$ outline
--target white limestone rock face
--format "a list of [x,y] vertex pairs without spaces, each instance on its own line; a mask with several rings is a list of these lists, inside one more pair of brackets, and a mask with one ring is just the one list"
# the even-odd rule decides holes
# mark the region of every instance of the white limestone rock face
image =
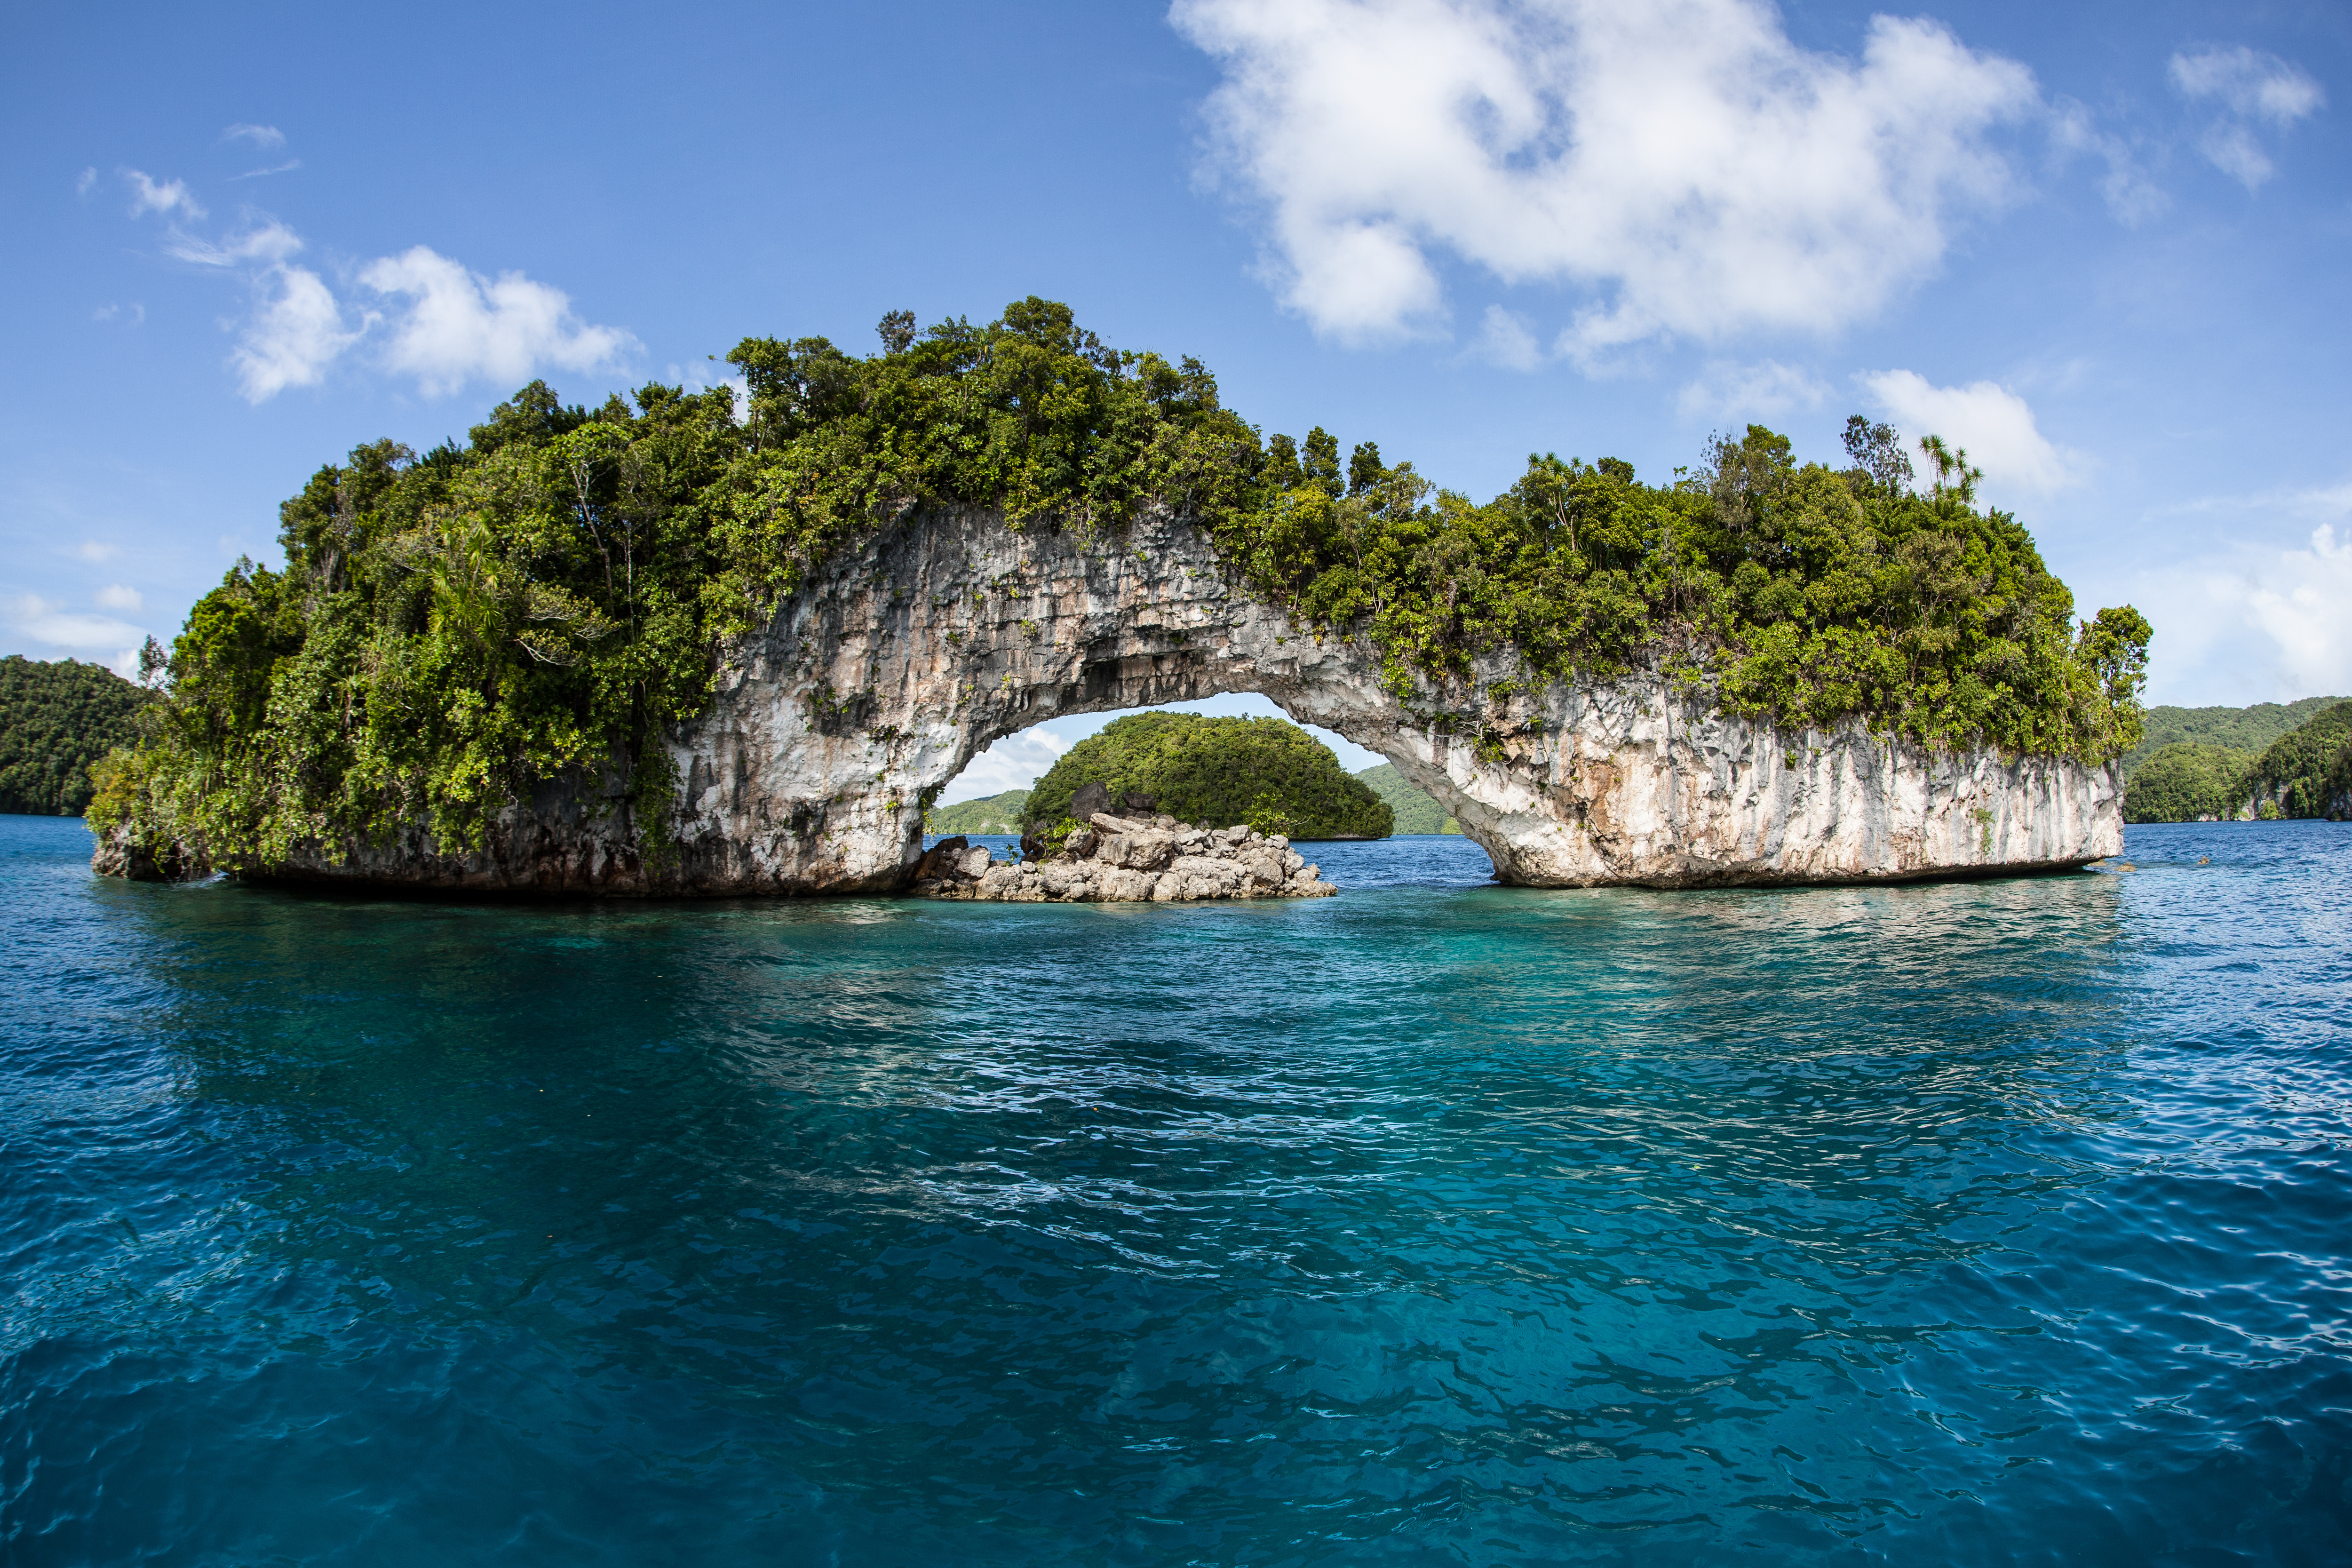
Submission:
[[[388,846],[313,844],[253,873],[291,879],[545,895],[785,895],[892,892],[910,884],[921,854],[921,804],[991,742],[1046,719],[1254,691],[1391,760],[1491,855],[1501,881],[1537,886],[1691,886],[1890,880],[2072,868],[2121,850],[2121,788],[2112,770],[2062,759],[1934,752],[1849,725],[1826,732],[1786,731],[1724,715],[1659,681],[1529,683],[1509,658],[1487,658],[1460,681],[1421,680],[1402,699],[1383,687],[1379,654],[1365,639],[1318,634],[1248,595],[1218,562],[1207,535],[1182,517],[1156,513],[1118,531],[1089,535],[971,508],[924,512],[827,563],[759,630],[726,648],[709,710],[667,737],[678,786],[667,853],[646,851],[617,779],[566,775],[508,812],[479,853],[446,854],[420,827]],[[1121,851],[1097,896],[1129,898],[1178,858],[1173,843],[1156,865],[1139,846]]]

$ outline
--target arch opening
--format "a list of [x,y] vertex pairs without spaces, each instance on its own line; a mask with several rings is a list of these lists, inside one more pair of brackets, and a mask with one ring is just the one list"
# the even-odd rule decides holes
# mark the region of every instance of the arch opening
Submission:
[[[1189,714],[1202,718],[1276,721],[1300,731],[1330,756],[1331,771],[1365,786],[1365,806],[1376,800],[1390,809],[1385,835],[1360,819],[1335,826],[1330,811],[1302,816],[1298,826],[1283,826],[1285,835],[1302,844],[1428,837],[1465,840],[1458,825],[1433,797],[1409,784],[1389,759],[1325,728],[1303,722],[1262,693],[1244,691],[1150,707],[1066,714],[1039,721],[981,748],[967,767],[949,782],[927,811],[922,847],[926,852],[946,837],[958,836],[1003,850],[1040,818],[1030,794],[1079,744],[1126,719],[1150,713]],[[1224,813],[1239,822],[1247,818],[1255,784],[1243,773],[1223,793]],[[1183,815],[1181,802],[1162,802],[1162,809]],[[1062,785],[1069,784],[1071,769],[1063,765]],[[1221,817],[1203,826],[1230,826]]]

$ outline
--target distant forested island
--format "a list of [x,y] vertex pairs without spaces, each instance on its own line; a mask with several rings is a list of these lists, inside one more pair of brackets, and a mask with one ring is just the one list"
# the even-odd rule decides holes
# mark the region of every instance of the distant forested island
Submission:
[[1024,831],[1026,819],[1023,812],[1031,791],[1020,788],[993,795],[931,808],[925,816],[926,832],[941,835],[1014,835]]
[[[1391,809],[1394,835],[1460,835],[1460,827],[1433,797],[1410,784],[1392,764],[1383,763],[1354,773]],[[1023,832],[1030,790],[1015,790],[934,808],[926,815],[926,831],[937,835],[1010,835]]]
[[134,742],[134,716],[152,694],[102,666],[68,659],[42,663],[14,655],[0,659],[0,813],[81,816],[93,795],[90,765],[117,746]]
[[1145,711],[1125,715],[1074,745],[1035,783],[1024,807],[1030,821],[1049,827],[1070,816],[1074,794],[1086,784],[1102,782],[1115,796],[1130,792],[1151,795],[1159,810],[1189,823],[1222,826],[1245,824],[1264,833],[1301,839],[1384,838],[1392,833],[1392,813],[1367,784],[1345,772],[1329,748],[1294,723],[1274,718],[1231,718],[1168,711]]
[[2352,700],[2315,697],[2289,704],[2263,703],[2243,709],[2155,707],[2147,710],[2146,742],[2122,760],[2126,784],[2124,816],[2132,823],[2323,817],[2341,820],[2352,815]]
[[1460,826],[1435,798],[1412,785],[1393,764],[1384,763],[1355,774],[1391,807],[1396,835],[1460,835]]

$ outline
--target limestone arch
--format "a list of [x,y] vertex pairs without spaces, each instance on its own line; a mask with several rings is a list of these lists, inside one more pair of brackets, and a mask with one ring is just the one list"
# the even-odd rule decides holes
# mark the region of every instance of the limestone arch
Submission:
[[1321,633],[1251,595],[1200,528],[1178,512],[1154,511],[1116,531],[1013,524],[988,508],[945,508],[920,513],[830,561],[729,657],[711,711],[677,735],[685,873],[697,890],[882,891],[899,886],[919,853],[922,798],[958,774],[983,746],[1048,719],[1251,691],[1383,757],[1445,807],[1507,884],[1673,886],[1891,879],[2055,868],[2120,848],[2120,789],[2111,771],[2055,759],[1929,752],[1863,729],[1791,731],[1718,713],[1658,679],[1536,682],[1507,649],[1481,658],[1462,680],[1389,682],[1370,639]]

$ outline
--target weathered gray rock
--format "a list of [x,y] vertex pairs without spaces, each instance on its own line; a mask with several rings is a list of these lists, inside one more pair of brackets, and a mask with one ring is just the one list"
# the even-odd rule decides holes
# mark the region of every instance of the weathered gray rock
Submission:
[[[257,873],[325,881],[550,894],[795,894],[893,891],[914,880],[921,858],[920,803],[993,741],[1050,718],[1255,691],[1389,758],[1490,854],[1500,880],[1521,884],[1690,886],[1881,880],[2009,873],[2076,866],[2121,849],[2120,782],[2112,768],[1986,751],[1937,752],[1847,726],[1790,731],[1712,711],[1705,696],[1643,675],[1615,682],[1534,682],[1506,655],[1481,659],[1464,679],[1390,690],[1377,649],[1360,637],[1318,634],[1237,586],[1200,530],[1180,516],[1150,515],[1116,534],[1090,536],[1034,522],[1018,530],[982,508],[922,514],[821,566],[763,628],[728,648],[709,710],[669,733],[679,787],[669,856],[642,855],[621,780],[566,774],[507,813],[483,852],[446,854],[417,827],[382,846],[312,843]],[[1174,854],[1152,867],[1118,865],[1102,878],[1157,876]]]
[[[1034,863],[992,862],[985,847],[941,858],[936,848],[923,864],[938,871],[915,882],[914,890],[928,897],[983,901],[1181,901],[1326,897],[1337,890],[1281,842],[1257,835],[1244,826],[1217,831],[1179,823],[1163,829],[1164,816],[1149,822],[1098,812],[1090,826],[1073,830],[1060,849]],[[1285,869],[1284,855],[1299,865]]]

